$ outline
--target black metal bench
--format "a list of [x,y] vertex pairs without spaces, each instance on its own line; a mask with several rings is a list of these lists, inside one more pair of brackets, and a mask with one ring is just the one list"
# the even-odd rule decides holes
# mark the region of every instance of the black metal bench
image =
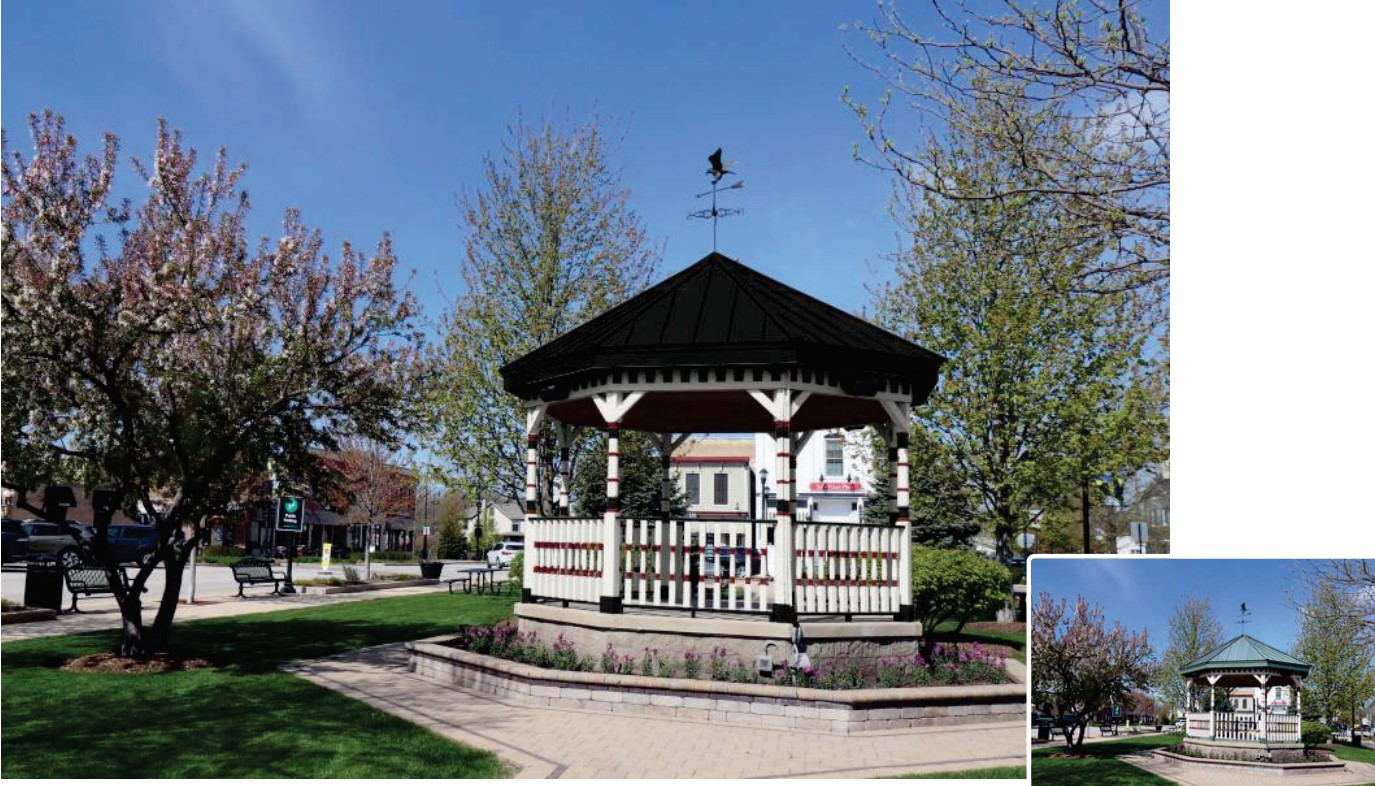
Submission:
[[77,600],[80,595],[90,596],[95,595],[114,595],[115,591],[104,568],[82,564],[73,564],[63,568],[64,579],[68,590],[72,596],[72,604],[69,611],[74,612],[80,612],[77,606]]
[[447,580],[448,592],[453,595],[455,583],[462,586],[465,593],[471,592],[472,584],[472,575],[466,575]]
[[1099,726],[1101,736],[1118,735],[1118,728],[1116,723],[1101,723]]
[[287,578],[273,570],[272,563],[266,559],[255,557],[246,557],[234,563],[231,567],[234,579],[239,585],[239,591],[236,597],[245,597],[244,592],[245,586],[271,583],[273,587],[273,594],[280,594],[280,585]]

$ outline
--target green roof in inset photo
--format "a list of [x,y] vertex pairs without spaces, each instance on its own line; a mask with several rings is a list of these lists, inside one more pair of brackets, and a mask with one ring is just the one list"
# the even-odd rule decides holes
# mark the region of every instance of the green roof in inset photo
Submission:
[[1292,655],[1246,635],[1242,634],[1225,643],[1185,665],[1180,671],[1181,676],[1194,676],[1210,670],[1228,668],[1269,668],[1307,675],[1312,665]]

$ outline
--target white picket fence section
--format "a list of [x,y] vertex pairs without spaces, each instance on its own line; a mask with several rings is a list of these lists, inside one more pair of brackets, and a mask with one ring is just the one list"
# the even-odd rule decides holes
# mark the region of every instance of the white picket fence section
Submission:
[[526,559],[532,561],[529,570],[529,588],[535,596],[575,601],[597,602],[603,567],[603,520],[599,518],[536,518],[527,522],[526,543]]
[[[603,569],[616,570],[623,604],[633,606],[767,613],[772,606],[778,554],[772,549],[767,536],[775,521],[686,519],[664,522],[650,519],[620,520],[622,550],[618,566],[603,566],[602,518],[537,518],[527,524],[527,559],[531,561],[529,590],[540,599],[598,602]],[[785,592],[799,614],[894,614],[900,610],[901,529],[893,526],[802,522],[793,524],[793,586]]]
[[622,599],[628,605],[759,612],[769,610],[768,545],[761,542],[770,522],[695,520],[678,520],[665,523],[654,520],[624,520],[622,524]]
[[855,614],[896,613],[901,605],[899,573],[901,562],[901,528],[859,524],[799,523],[794,525],[794,604],[798,613]]
[[1187,737],[1242,741],[1297,742],[1301,740],[1300,716],[1293,714],[1196,712],[1187,714]]

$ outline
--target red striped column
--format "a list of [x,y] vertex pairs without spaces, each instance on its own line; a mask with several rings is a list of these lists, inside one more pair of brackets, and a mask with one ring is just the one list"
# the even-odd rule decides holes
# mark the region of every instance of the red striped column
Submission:
[[[791,448],[792,434],[789,420],[776,420],[775,424],[776,476],[777,511],[775,529],[774,550],[777,555],[773,580],[774,597],[770,613],[770,621],[794,623],[796,620],[793,573],[795,560],[793,541],[793,522],[795,517],[792,478],[794,459]],[[784,412],[791,410],[791,396],[785,396],[781,406]]]
[[619,524],[619,423],[609,421],[605,430],[607,445],[607,479],[603,537],[603,561],[599,607],[602,613],[621,613],[623,609],[620,591],[622,572],[620,568],[621,552],[621,530]]
[[895,432],[895,464],[896,470],[894,492],[900,552],[898,583],[900,603],[896,617],[897,621],[916,621],[915,609],[912,603],[911,551],[912,547],[910,513],[909,433],[905,430]]
[[525,512],[527,517],[536,515],[538,511],[537,502],[537,490],[538,432],[527,434],[526,482],[525,501]]

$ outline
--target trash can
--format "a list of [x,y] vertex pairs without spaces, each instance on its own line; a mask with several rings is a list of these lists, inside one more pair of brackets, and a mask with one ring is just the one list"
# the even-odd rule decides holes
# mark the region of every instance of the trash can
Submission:
[[62,569],[56,557],[50,554],[31,555],[26,562],[26,573],[24,599],[24,606],[31,608],[45,608],[60,612],[62,605]]
[[1038,725],[1037,734],[1038,741],[1045,742],[1050,740],[1051,734],[1052,724],[1044,722]]

